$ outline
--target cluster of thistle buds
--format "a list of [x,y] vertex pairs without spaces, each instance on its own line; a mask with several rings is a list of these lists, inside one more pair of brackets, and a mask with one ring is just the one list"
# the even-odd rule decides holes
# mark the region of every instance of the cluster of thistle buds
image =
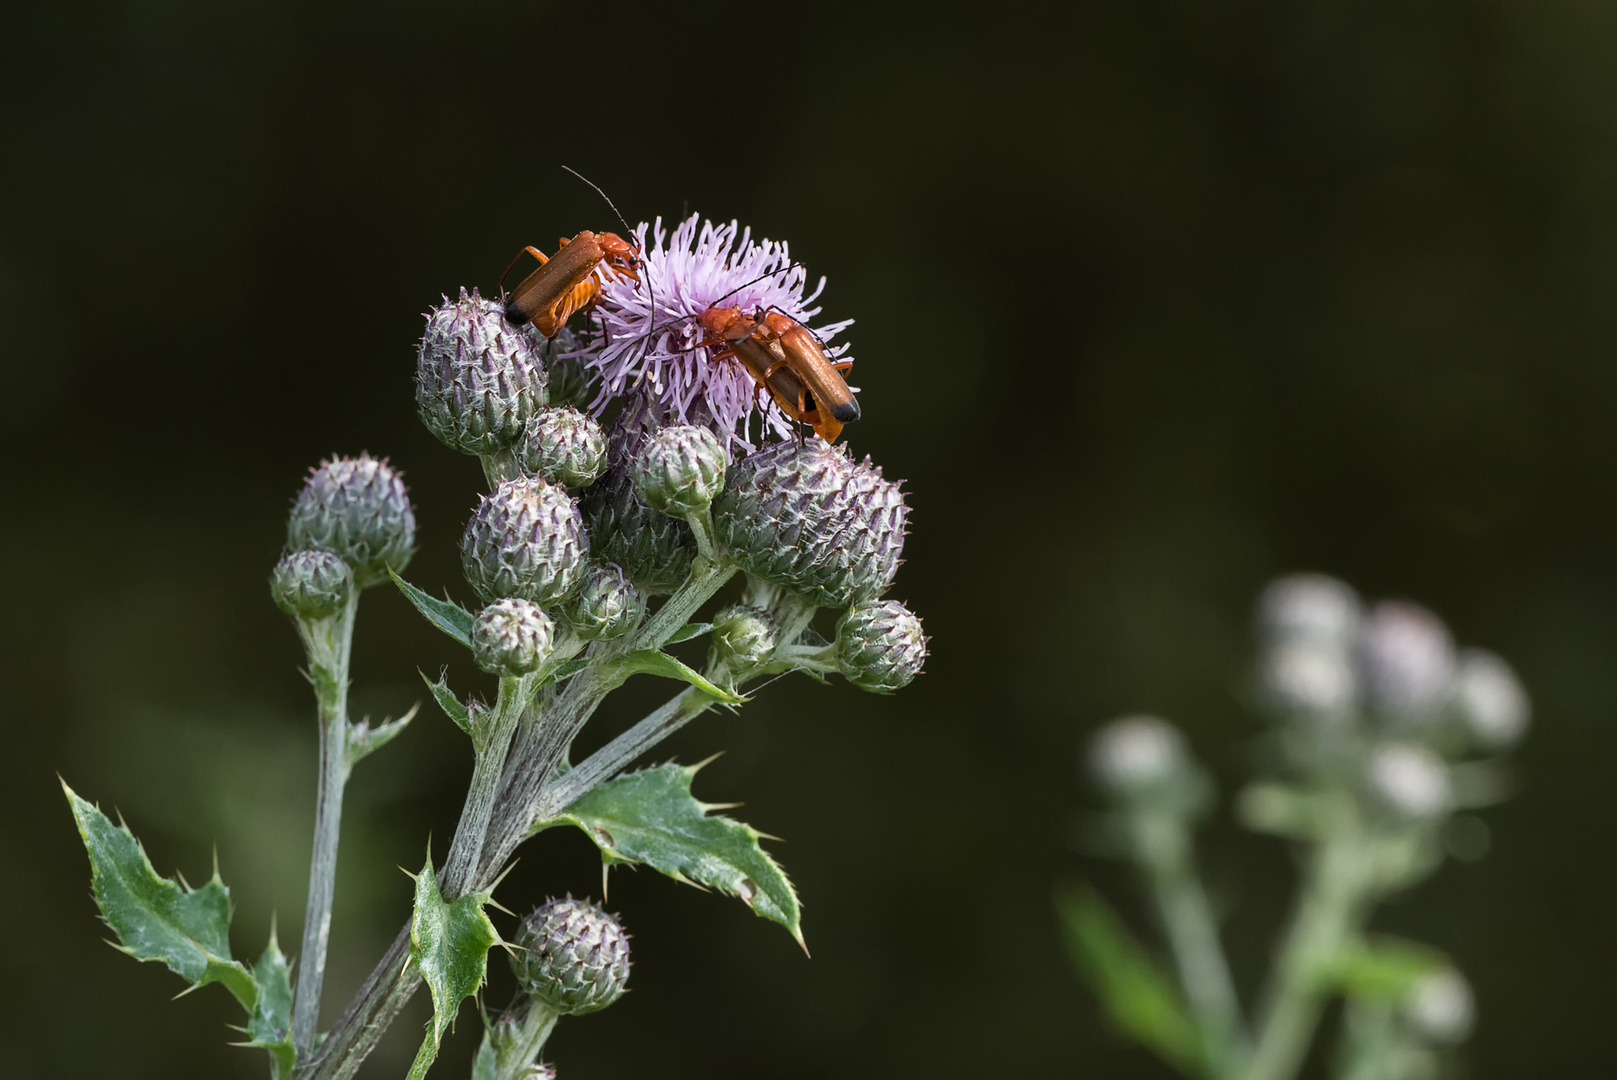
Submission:
[[1524,736],[1531,718],[1528,697],[1508,664],[1490,651],[1458,648],[1443,621],[1423,607],[1397,599],[1365,605],[1347,584],[1322,574],[1299,574],[1274,581],[1259,598],[1253,699],[1271,721],[1255,755],[1267,774],[1241,791],[1236,808],[1248,827],[1303,844],[1305,855],[1298,911],[1281,947],[1260,1014],[1247,1026],[1193,871],[1190,827],[1212,806],[1212,783],[1173,724],[1151,716],[1130,716],[1100,728],[1087,749],[1087,767],[1112,803],[1107,836],[1147,875],[1180,972],[1187,1007],[1206,1044],[1197,1075],[1283,1080],[1299,1066],[1325,996],[1338,993],[1348,1001],[1338,1068],[1343,1078],[1405,1080],[1431,1075],[1441,1049],[1464,1038],[1471,1026],[1471,995],[1464,978],[1434,951],[1408,943],[1389,945],[1363,933],[1374,901],[1426,878],[1448,855],[1472,860],[1486,853],[1489,829],[1473,811],[1505,799],[1511,784],[1501,756]]
[[[600,672],[678,669],[699,695],[734,706],[748,682],[780,673],[839,674],[859,689],[885,694],[905,687],[922,669],[928,646],[919,621],[902,602],[884,598],[900,565],[909,512],[903,494],[874,464],[832,444],[841,424],[798,428],[791,421],[817,415],[804,394],[794,403],[740,361],[734,340],[708,340],[702,320],[723,301],[761,314],[729,321],[759,335],[754,352],[778,346],[763,336],[781,326],[849,393],[823,342],[847,324],[809,329],[803,272],[780,245],[691,219],[669,234],[639,229],[633,266],[612,260],[590,268],[535,319],[530,300],[548,287],[524,281],[519,305],[465,291],[428,312],[417,355],[416,402],[422,422],[446,447],[479,459],[488,484],[461,535],[461,572],[480,606],[466,611],[399,582],[417,608],[467,645],[476,664],[502,681],[497,704],[460,703],[440,684],[434,695],[473,738],[478,770],[442,877],[444,898],[476,892],[530,828],[567,807],[529,793],[527,818],[498,817],[492,803],[523,787],[527,768],[542,796],[593,704],[574,714],[558,704],[568,679],[596,664],[598,684],[616,685]],[[347,643],[357,591],[399,575],[414,544],[414,515],[401,480],[386,463],[363,457],[323,463],[299,494],[272,589],[308,644],[316,689],[347,684]],[[603,1009],[622,993],[628,969],[627,939],[614,917],[570,899],[547,902],[526,919],[512,947],[525,1002],[488,1024],[482,1056],[491,1075],[536,1075],[538,1054],[555,1018]],[[332,875],[323,873],[317,844],[311,912],[326,921],[305,934],[305,947],[322,963]],[[600,784],[671,729],[667,725],[598,767],[591,760],[570,774]],[[663,645],[709,634],[706,669],[699,673],[659,653]],[[697,622],[699,609],[736,575],[746,584],[706,622]],[[342,767],[322,793],[337,803],[357,735],[343,725]],[[821,607],[839,612],[829,641],[811,625]],[[590,298],[577,335],[563,325],[585,294]],[[417,1068],[429,1068],[439,1036],[435,1019]],[[297,1029],[300,1053],[315,1048],[311,1017]],[[412,960],[432,938],[412,924]],[[298,994],[317,1001],[320,977],[314,973]],[[752,904],[751,885],[731,889]],[[335,826],[324,850],[335,859]],[[796,915],[780,915],[797,936]]]
[[388,569],[403,570],[413,553],[416,524],[414,512],[401,477],[387,462],[365,456],[331,459],[312,471],[289,515],[286,556],[277,564],[272,579],[272,596],[284,612],[297,618],[316,620],[333,617],[346,606],[354,592],[388,581]]
[[[430,311],[417,354],[416,401],[423,424],[450,449],[479,458],[487,485],[461,535],[460,565],[474,610],[403,580],[416,543],[416,515],[400,473],[366,454],[320,463],[296,497],[269,588],[303,640],[317,706],[319,769],[307,907],[296,965],[289,962],[274,934],[251,965],[231,957],[229,891],[217,874],[201,889],[158,876],[133,834],[63,785],[91,863],[93,896],[126,954],[165,964],[195,987],[220,981],[247,1011],[247,1045],[267,1051],[275,1080],[350,1078],[421,985],[429,988],[434,1012],[408,1077],[425,1077],[463,1002],[483,987],[491,948],[507,944],[524,1000],[486,1026],[475,1075],[496,1080],[555,1076],[538,1058],[557,1018],[601,1010],[622,995],[629,970],[627,937],[614,917],[570,898],[540,905],[506,944],[486,911],[520,843],[545,828],[576,825],[601,851],[604,864],[646,864],[673,879],[730,894],[804,943],[798,894],[753,827],[718,814],[690,790],[697,767],[669,763],[631,770],[657,743],[714,706],[739,707],[754,681],[797,671],[820,680],[835,673],[866,692],[896,692],[920,674],[928,648],[917,617],[887,593],[901,561],[909,514],[903,493],[870,462],[832,444],[860,411],[845,380],[847,346],[828,344],[848,323],[818,324],[804,269],[778,244],[691,217],[670,231],[642,224],[633,239],[582,232],[498,304],[472,290]],[[499,683],[491,704],[427,678],[433,702],[472,741],[473,777],[441,869],[429,849],[416,883],[411,917],[329,1031],[318,1030],[333,907],[345,786],[355,765],[402,733],[418,710],[377,725],[348,719],[353,635],[361,592],[387,582]],[[646,673],[677,682],[675,695],[579,761],[572,746],[603,700],[628,678]],[[665,649],[709,636],[702,672]],[[745,583],[727,603],[719,594],[737,576]],[[577,337],[564,324],[582,314]]]
[[[430,311],[417,360],[417,405],[424,423],[446,446],[481,459],[494,488],[478,505],[462,539],[462,565],[473,592],[492,608],[479,617],[489,624],[479,660],[488,671],[532,670],[534,647],[542,654],[566,635],[588,642],[623,637],[644,620],[655,597],[678,590],[698,565],[728,564],[749,575],[751,599],[793,598],[784,639],[729,650],[733,631],[714,636],[715,657],[724,654],[728,677],[760,672],[779,656],[811,673],[839,672],[860,688],[884,693],[900,688],[919,674],[927,647],[917,619],[898,601],[882,599],[900,564],[908,514],[903,493],[868,461],[801,433],[756,446],[740,439],[752,410],[781,419],[741,365],[697,341],[677,357],[643,347],[648,364],[662,363],[635,389],[610,397],[602,387],[621,371],[565,328],[550,339],[507,318],[505,306],[471,291]],[[766,243],[736,253],[699,246],[680,263],[677,234],[671,245],[644,252],[641,279],[626,283],[602,269],[603,287],[586,329],[634,317],[631,308],[660,287],[698,312],[729,293],[766,288],[748,280]],[[829,648],[799,622],[802,606],[847,609]],[[694,400],[670,384],[674,359],[699,368],[705,395]],[[751,407],[728,427],[716,419],[740,387]]]

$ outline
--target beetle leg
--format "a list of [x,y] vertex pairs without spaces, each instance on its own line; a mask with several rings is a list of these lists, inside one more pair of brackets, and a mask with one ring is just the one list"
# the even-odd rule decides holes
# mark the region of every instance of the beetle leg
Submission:
[[523,254],[530,254],[542,265],[548,263],[549,259],[543,253],[533,246],[529,245],[524,247],[510,262],[502,274],[497,285],[503,295],[503,283]]

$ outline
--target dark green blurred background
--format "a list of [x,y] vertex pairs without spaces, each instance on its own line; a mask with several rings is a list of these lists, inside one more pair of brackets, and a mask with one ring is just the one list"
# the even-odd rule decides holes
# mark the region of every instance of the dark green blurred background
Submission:
[[[1519,667],[1538,705],[1515,803],[1489,813],[1495,849],[1382,911],[1377,926],[1449,949],[1478,988],[1481,1027],[1468,1052],[1474,1077],[1591,1075],[1612,1058],[1617,561],[1611,479],[1617,437],[1617,9],[1598,3],[1086,3],[1056,6],[686,5],[149,3],[5,5],[0,43],[0,351],[4,364],[1,840],[6,857],[0,1003],[8,1076],[260,1077],[261,1055],[224,1047],[236,1007],[217,989],[170,1003],[180,981],[101,945],[84,859],[53,774],[125,814],[161,868],[205,877],[213,843],[237,904],[236,951],[257,953],[273,911],[293,944],[304,894],[316,746],[296,639],[264,587],[303,470],[329,452],[388,454],[408,474],[423,524],[414,580],[459,588],[455,543],[481,479],[475,462],[441,449],[414,418],[410,377],[422,310],[460,285],[491,287],[513,250],[616,222],[561,163],[593,177],[633,219],[692,210],[749,223],[828,276],[827,317],[851,317],[865,415],[848,439],[911,489],[914,531],[895,593],[922,614],[933,637],[929,674],[897,698],[784,681],[735,718],[708,718],[675,741],[683,761],[728,748],[696,790],[789,842],[774,849],[803,891],[812,958],[740,905],[643,872],[614,875],[611,900],[635,935],[634,993],[606,1014],[563,1024],[550,1049],[566,1077],[1167,1076],[1108,1032],[1059,951],[1050,897],[1060,883],[1089,877],[1137,914],[1126,875],[1070,846],[1088,792],[1076,772],[1078,741],[1108,716],[1147,708],[1182,722],[1229,789],[1242,775],[1256,727],[1240,703],[1251,597],[1270,575],[1308,567],[1433,605],[1467,642],[1499,650]],[[462,736],[431,712],[357,774],[349,795],[326,1012],[332,1018],[407,915],[406,867],[451,833],[472,758]],[[1287,854],[1219,818],[1205,848],[1243,981],[1257,979],[1291,887]],[[360,612],[355,711],[394,714],[421,696],[417,666],[474,682],[469,663],[381,589]],[[554,835],[532,844],[501,896],[514,907],[563,891],[599,894],[596,856],[582,837]],[[421,995],[364,1075],[401,1076],[427,1011]],[[439,1071],[463,1076],[478,1028],[468,1006]],[[600,721],[620,725],[667,687],[630,685]]]

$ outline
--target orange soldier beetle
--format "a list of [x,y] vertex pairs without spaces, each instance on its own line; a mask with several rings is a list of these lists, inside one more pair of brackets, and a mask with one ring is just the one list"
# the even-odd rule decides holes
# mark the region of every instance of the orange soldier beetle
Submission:
[[[614,233],[583,231],[570,241],[562,237],[556,256],[549,258],[532,246],[525,247],[508,266],[500,280],[501,285],[523,253],[531,254],[541,264],[515,288],[505,308],[505,318],[514,325],[533,324],[545,338],[553,338],[573,313],[592,306],[599,293],[600,281],[596,272],[603,262],[616,275],[640,282],[636,269],[641,266],[640,250]],[[633,232],[613,202],[599,186],[565,164],[561,167],[594,189],[623,224],[626,232]]]
[[793,419],[811,425],[819,436],[834,444],[845,425],[861,417],[859,406],[841,373],[851,369],[851,362],[831,362],[819,341],[808,328],[776,309],[749,316],[736,307],[714,307],[707,308],[699,320],[711,339],[700,344],[725,346],[712,357],[715,361],[734,356],[747,370],[761,390],[767,390],[780,408]]
[[501,284],[524,253],[532,255],[541,264],[512,291],[505,309],[505,319],[515,325],[531,324],[547,338],[554,337],[572,314],[593,304],[601,286],[596,271],[603,263],[617,275],[639,281],[635,268],[640,264],[639,249],[614,233],[583,231],[571,240],[561,239],[557,255],[549,258],[532,246],[525,247],[502,274]]

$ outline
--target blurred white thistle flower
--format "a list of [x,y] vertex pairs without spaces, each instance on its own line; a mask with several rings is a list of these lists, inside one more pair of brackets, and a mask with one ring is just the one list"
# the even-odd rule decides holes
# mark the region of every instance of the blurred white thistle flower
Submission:
[[1531,708],[1527,694],[1511,668],[1501,657],[1483,650],[1473,649],[1462,652],[1454,689],[1455,706],[1462,722],[1473,739],[1482,749],[1494,751],[1505,749],[1516,743],[1526,731],[1530,720]]
[[1318,573],[1298,573],[1275,579],[1265,589],[1258,604],[1258,623],[1261,633],[1272,642],[1306,641],[1340,647],[1349,646],[1359,630],[1362,614],[1359,598],[1352,588],[1338,579]]
[[1422,746],[1403,743],[1385,743],[1372,752],[1368,766],[1368,778],[1371,792],[1383,806],[1397,816],[1415,822],[1437,819],[1448,811],[1452,803],[1452,788],[1448,771],[1442,760]]
[[1309,639],[1286,641],[1267,650],[1261,662],[1260,677],[1264,694],[1270,706],[1285,715],[1324,722],[1346,722],[1350,718],[1358,696],[1358,681],[1350,658],[1343,649]]
[[1422,976],[1416,982],[1402,1006],[1403,1016],[1422,1036],[1433,1042],[1444,1044],[1456,1044],[1464,1040],[1473,1026],[1475,1009],[1471,987],[1464,977],[1452,969],[1441,969]]
[[[645,382],[670,420],[712,424],[722,434],[750,449],[747,428],[756,409],[763,429],[787,436],[793,425],[734,357],[715,363],[712,357],[722,346],[699,347],[708,336],[698,319],[712,306],[737,307],[750,314],[760,308],[777,310],[806,326],[821,309],[813,304],[824,286],[824,279],[805,296],[806,270],[792,263],[785,242],[757,241],[734,221],[718,226],[693,214],[668,233],[659,218],[653,227],[642,223],[634,233],[644,261],[637,281],[604,274],[595,312],[594,340],[574,354],[600,378],[600,390],[591,407],[598,415],[608,401]],[[846,320],[810,328],[823,343],[852,324]],[[826,350],[834,358],[843,356],[845,345]]]
[[1154,716],[1138,715],[1115,720],[1102,727],[1091,739],[1087,755],[1089,769],[1103,787],[1116,794],[1131,795],[1168,783],[1183,774],[1187,761],[1187,753],[1183,738],[1173,725]]
[[1449,699],[1456,668],[1456,651],[1448,629],[1435,614],[1415,604],[1399,601],[1382,601],[1370,610],[1360,641],[1360,658],[1370,701],[1381,714],[1417,725],[1430,719]]

